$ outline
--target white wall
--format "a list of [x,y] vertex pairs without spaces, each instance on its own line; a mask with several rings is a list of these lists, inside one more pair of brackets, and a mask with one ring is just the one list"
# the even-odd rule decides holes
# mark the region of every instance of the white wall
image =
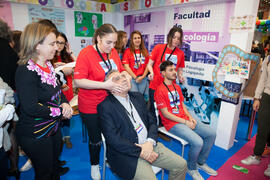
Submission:
[[[64,9],[65,13],[65,19],[66,35],[73,51],[76,56],[78,55],[81,49],[81,39],[88,39],[84,37],[75,37],[74,13],[74,10],[68,9]],[[19,30],[23,31],[24,27],[29,23],[28,9],[28,5],[27,4],[17,3],[11,3],[12,15],[13,16],[14,30]],[[124,15],[121,13],[101,13],[99,14],[103,14],[103,23],[109,23],[114,25],[117,29],[122,30],[124,29]],[[100,13],[98,12],[92,12],[95,13]]]

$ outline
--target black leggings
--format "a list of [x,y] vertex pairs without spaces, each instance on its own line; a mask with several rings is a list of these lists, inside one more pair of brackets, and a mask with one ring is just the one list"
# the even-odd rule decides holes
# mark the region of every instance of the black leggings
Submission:
[[258,156],[261,156],[263,152],[268,139],[269,134],[270,130],[270,121],[269,117],[270,101],[270,95],[263,93],[260,104],[260,108],[258,112],[258,126],[256,139],[254,151],[254,154]]
[[80,111],[80,115],[82,119],[82,120],[86,127],[88,132],[89,142],[89,147],[90,159],[91,165],[98,165],[99,163],[99,158],[101,147],[102,140],[101,136],[101,132],[100,119],[98,115],[99,114],[91,114],[81,113]]
[[16,136],[18,141],[18,143],[22,148],[31,161],[35,172],[35,180],[60,180],[60,177],[58,171],[58,158],[60,154],[61,149],[61,145],[62,139],[60,130],[59,128],[55,134],[49,137],[45,137],[40,139],[37,139],[32,137],[20,136]]

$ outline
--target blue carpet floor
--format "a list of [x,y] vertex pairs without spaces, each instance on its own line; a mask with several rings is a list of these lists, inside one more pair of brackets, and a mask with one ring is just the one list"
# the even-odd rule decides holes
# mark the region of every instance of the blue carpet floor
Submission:
[[[82,134],[82,127],[81,120],[79,116],[74,116],[71,121],[71,138],[73,145],[73,149],[68,149],[64,146],[62,154],[60,159],[68,161],[66,166],[70,168],[70,170],[66,175],[61,176],[61,180],[84,180],[91,179],[90,174],[90,168],[88,147],[87,143],[83,143]],[[223,165],[226,161],[229,158],[241,148],[247,141],[246,141],[249,118],[250,117],[242,116],[239,121],[236,135],[235,139],[236,141],[233,147],[227,151],[216,146],[213,147],[208,159],[207,163],[216,170]],[[181,144],[178,142],[173,140],[169,141],[165,141],[161,139],[159,139],[164,145],[174,151],[175,153],[180,154],[181,150]],[[28,171],[21,173],[21,180],[30,180],[34,179],[34,173],[33,168]],[[118,178],[112,174],[111,170],[107,166],[106,171],[106,180],[117,180]],[[19,162],[19,168],[27,161],[26,157],[20,157]],[[100,167],[102,167],[103,156],[103,147],[100,156]],[[257,129],[257,125],[255,120],[252,136],[256,133]],[[189,148],[188,145],[185,149],[184,158],[187,159],[187,153]],[[203,177],[206,179],[210,176],[205,173],[200,171]],[[165,180],[168,179],[168,172],[165,171]],[[192,179],[189,175],[185,175],[187,180],[191,180]],[[157,174],[158,179],[161,179],[161,173]],[[15,177],[10,177],[9,180],[15,180]],[[102,174],[102,168],[101,169]]]

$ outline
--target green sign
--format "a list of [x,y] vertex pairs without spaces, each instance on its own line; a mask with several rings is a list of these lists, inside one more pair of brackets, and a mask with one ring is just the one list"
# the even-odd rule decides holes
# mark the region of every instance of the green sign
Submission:
[[103,23],[103,21],[102,14],[93,13],[89,13],[77,11],[74,11],[75,27],[75,36],[84,37],[93,37],[95,30],[100,27]]

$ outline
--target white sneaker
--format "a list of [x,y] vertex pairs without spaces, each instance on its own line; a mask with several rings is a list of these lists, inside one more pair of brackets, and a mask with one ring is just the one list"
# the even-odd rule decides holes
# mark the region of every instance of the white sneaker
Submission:
[[264,175],[270,177],[270,164],[268,164],[268,168],[264,171]]
[[21,167],[20,172],[24,172],[27,171],[32,168],[32,164],[30,159],[28,159],[28,161]]
[[91,165],[91,176],[93,180],[100,180],[101,178],[100,172],[99,165]]
[[212,176],[217,176],[218,175],[217,171],[216,171],[208,166],[205,162],[203,165],[201,165],[197,164],[197,167],[202,170],[208,174]]
[[260,159],[259,159],[254,155],[250,155],[252,156],[249,156],[245,159],[241,160],[241,163],[247,165],[258,165],[260,163]]
[[194,180],[204,180],[204,179],[200,174],[198,171],[199,170],[189,170],[188,168],[187,172],[192,178]]

